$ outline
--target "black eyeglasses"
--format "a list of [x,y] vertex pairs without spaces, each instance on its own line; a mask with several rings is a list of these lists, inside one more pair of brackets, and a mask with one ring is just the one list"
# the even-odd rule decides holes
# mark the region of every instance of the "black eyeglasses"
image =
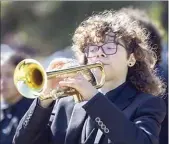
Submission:
[[97,56],[97,53],[95,52],[98,52],[100,48],[101,48],[104,54],[108,55],[112,55],[116,54],[117,50],[117,46],[120,45],[123,47],[126,47],[121,44],[117,42],[116,43],[114,42],[108,42],[110,43],[106,43],[100,46],[96,45],[91,45],[86,48],[85,49],[85,53],[87,57],[88,58],[92,58]]

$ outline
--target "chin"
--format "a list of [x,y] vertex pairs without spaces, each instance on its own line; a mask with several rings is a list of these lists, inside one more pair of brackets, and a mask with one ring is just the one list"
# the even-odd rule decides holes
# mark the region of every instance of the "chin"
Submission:
[[114,79],[115,71],[111,70],[113,69],[109,69],[105,71],[106,79],[106,81],[109,81]]

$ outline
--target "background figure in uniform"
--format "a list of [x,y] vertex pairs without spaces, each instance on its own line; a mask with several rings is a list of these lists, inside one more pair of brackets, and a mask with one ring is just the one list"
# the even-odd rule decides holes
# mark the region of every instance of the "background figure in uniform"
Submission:
[[[164,101],[159,95],[162,95],[165,91],[164,84],[155,73],[152,68],[156,60],[156,58],[146,42],[147,36],[142,28],[125,13],[119,10],[115,12],[109,11],[105,11],[98,14],[95,14],[82,22],[76,30],[73,37],[73,45],[72,47],[76,54],[79,64],[91,64],[100,62],[103,63],[106,77],[104,86],[98,90],[80,74],[70,75],[64,75],[64,79],[56,83],[56,79],[51,80],[55,85],[48,85],[48,86],[42,95],[45,96],[51,95],[55,96],[51,90],[57,86],[62,88],[68,87],[76,89],[83,96],[83,102],[75,103],[73,97],[71,96],[60,98],[55,101],[52,99],[45,100],[35,99],[25,116],[21,120],[14,137],[13,143],[18,144],[47,144],[51,143],[68,144],[76,144],[80,143],[89,144],[105,144],[109,143],[116,144],[158,144],[159,140],[160,126],[166,114],[166,107]],[[91,71],[94,75],[97,83],[101,80],[101,74],[99,70],[95,69]]]
[[21,61],[26,58],[24,55],[20,55],[14,54],[13,55],[3,62],[1,66],[1,106],[0,132],[0,143],[3,144],[11,144],[14,135],[17,127],[20,120],[23,116],[29,107],[32,102],[32,100],[22,97],[17,90],[14,84],[13,78],[14,70],[17,64]]

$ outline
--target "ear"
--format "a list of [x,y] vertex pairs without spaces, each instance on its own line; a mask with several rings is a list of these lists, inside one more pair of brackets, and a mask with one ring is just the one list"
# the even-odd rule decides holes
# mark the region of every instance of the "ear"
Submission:
[[131,67],[135,65],[136,61],[134,54],[133,53],[131,54],[130,55],[128,59],[128,66]]

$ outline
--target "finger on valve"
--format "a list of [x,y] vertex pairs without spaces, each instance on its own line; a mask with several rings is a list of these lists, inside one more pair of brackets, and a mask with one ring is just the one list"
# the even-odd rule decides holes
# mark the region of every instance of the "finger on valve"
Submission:
[[[52,70],[56,70],[69,68],[75,66],[79,66],[79,64],[76,60],[72,59],[64,58],[58,58],[56,59],[55,59],[49,64],[48,71]],[[72,77],[76,76],[76,73],[66,73],[68,74],[63,74],[59,76],[59,78],[63,79],[68,77]],[[58,78],[58,77],[57,75],[56,78]]]

